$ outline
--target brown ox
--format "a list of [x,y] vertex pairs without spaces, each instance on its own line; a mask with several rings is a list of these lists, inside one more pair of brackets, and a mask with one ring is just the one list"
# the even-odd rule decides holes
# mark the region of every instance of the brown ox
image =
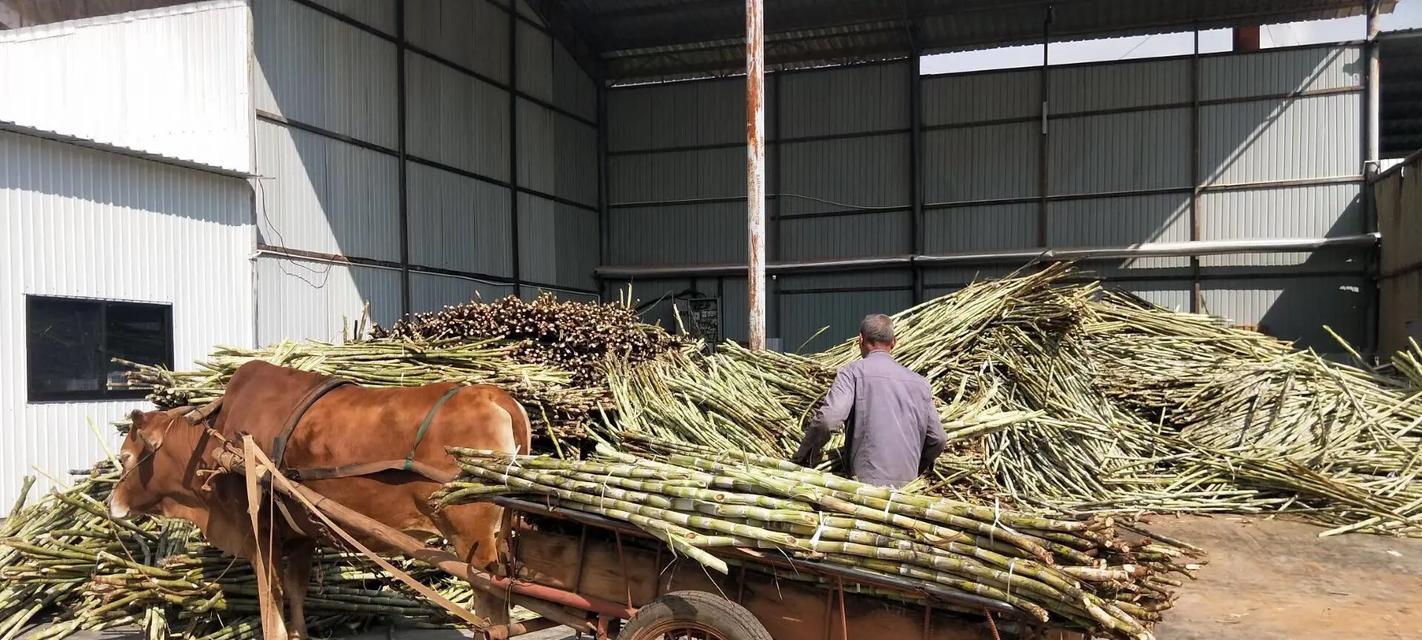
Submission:
[[[455,461],[444,450],[448,446],[526,453],[530,446],[530,426],[525,410],[504,391],[491,386],[469,386],[449,396],[453,383],[411,388],[366,388],[350,385],[332,388],[301,413],[296,408],[312,389],[322,386],[330,378],[254,361],[240,367],[230,380],[213,429],[235,444],[247,433],[271,457],[274,441],[290,417],[299,416],[285,448],[283,468],[300,470],[404,459],[413,450],[413,460],[443,472],[457,472]],[[109,499],[111,515],[121,518],[139,514],[159,514],[193,521],[213,545],[235,556],[252,559],[257,541],[247,515],[244,480],[232,474],[212,474],[214,453],[222,442],[186,419],[167,412],[133,412],[133,426],[123,444],[120,458],[125,472]],[[501,508],[491,504],[469,504],[433,512],[427,499],[440,485],[416,473],[395,468],[366,475],[306,480],[305,485],[318,493],[375,520],[411,534],[442,535],[471,567],[488,571],[496,569]],[[269,513],[275,549],[283,557],[280,587],[287,602],[294,636],[305,637],[304,602],[315,541],[306,532],[316,530],[294,502],[286,508],[293,518]],[[506,623],[507,606],[495,596],[482,596],[475,607],[494,624]],[[376,541],[351,532],[370,548],[387,551]],[[424,437],[416,438],[422,423],[427,423]]]

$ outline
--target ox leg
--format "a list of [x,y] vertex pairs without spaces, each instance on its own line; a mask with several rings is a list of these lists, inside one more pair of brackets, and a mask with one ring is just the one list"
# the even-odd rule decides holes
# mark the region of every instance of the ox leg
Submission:
[[295,640],[304,640],[307,636],[307,628],[304,610],[304,601],[307,595],[315,545],[314,538],[298,538],[290,541],[284,546],[284,562],[282,568],[282,578],[290,621],[289,637]]

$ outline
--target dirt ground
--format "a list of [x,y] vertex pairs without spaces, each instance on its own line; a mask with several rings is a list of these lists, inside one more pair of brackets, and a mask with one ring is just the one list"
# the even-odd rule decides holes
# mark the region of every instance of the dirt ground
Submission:
[[1327,639],[1412,640],[1422,638],[1422,540],[1354,534],[1318,539],[1320,528],[1291,521],[1220,516],[1214,517],[1154,517],[1150,529],[1207,549],[1210,562],[1200,571],[1199,580],[1185,585],[1179,600],[1156,630],[1157,640],[1192,640],[1219,639],[1278,640]]
[[[1166,620],[1155,629],[1157,640],[1422,640],[1422,541],[1356,534],[1319,539],[1319,527],[1288,521],[1219,516],[1215,517],[1156,517],[1151,522],[1150,529],[1204,548],[1210,553],[1197,581],[1186,583],[1176,607],[1166,613]],[[377,630],[361,636],[359,640],[451,640],[466,637],[456,632]],[[564,640],[574,637],[566,628],[525,636],[529,640]],[[140,638],[139,634],[112,633],[99,635],[105,639]]]

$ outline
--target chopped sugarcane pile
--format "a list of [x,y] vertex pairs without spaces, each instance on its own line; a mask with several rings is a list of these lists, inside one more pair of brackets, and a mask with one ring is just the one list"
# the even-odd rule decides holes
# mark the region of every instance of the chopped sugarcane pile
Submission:
[[494,337],[515,343],[514,358],[521,362],[547,364],[573,373],[575,383],[582,385],[601,384],[604,362],[611,356],[633,363],[642,362],[680,348],[682,342],[659,327],[641,323],[634,309],[627,305],[563,301],[546,292],[531,302],[512,295],[489,303],[474,302],[449,306],[440,311],[418,314],[396,322],[390,329],[374,328],[373,337],[406,340],[474,340]]
[[[11,639],[32,631],[31,639],[50,639],[116,627],[141,627],[148,639],[177,636],[207,640],[234,640],[260,637],[256,576],[247,562],[223,555],[205,543],[187,522],[157,518],[118,522],[107,517],[106,497],[118,478],[117,471],[95,472],[66,491],[54,493],[25,508],[16,507],[0,529],[0,638]],[[308,621],[314,635],[350,634],[382,621],[412,626],[449,627],[454,622],[443,610],[423,600],[359,556],[338,551],[317,551],[307,603]],[[455,601],[468,606],[474,594],[467,584],[413,562],[403,561],[403,569]],[[40,622],[50,626],[33,631]]]
[[605,390],[575,385],[571,373],[545,364],[521,362],[515,357],[517,347],[498,339],[487,338],[474,340],[448,339],[424,342],[385,340],[336,345],[312,341],[282,343],[258,349],[220,347],[194,371],[174,371],[131,363],[124,387],[150,390],[149,399],[161,408],[204,404],[221,396],[229,379],[242,364],[254,360],[345,378],[363,385],[379,387],[424,385],[439,382],[497,385],[507,390],[527,408],[539,434],[556,437],[580,434],[605,402]]
[[1132,542],[1117,536],[1111,517],[1099,516],[1071,520],[1053,519],[941,498],[879,488],[796,466],[778,458],[635,437],[628,444],[647,453],[641,457],[602,446],[593,460],[573,461],[545,456],[518,456],[451,448],[464,473],[432,498],[444,506],[501,495],[532,498],[541,503],[632,523],[678,552],[724,574],[728,563],[714,552],[735,547],[772,549],[794,557],[912,579],[951,592],[972,594],[1011,605],[1026,618],[1113,638],[1150,638],[1149,625],[1174,603],[1173,588],[1181,582],[1170,574],[1192,576],[1196,563],[1182,548],[1148,540]]

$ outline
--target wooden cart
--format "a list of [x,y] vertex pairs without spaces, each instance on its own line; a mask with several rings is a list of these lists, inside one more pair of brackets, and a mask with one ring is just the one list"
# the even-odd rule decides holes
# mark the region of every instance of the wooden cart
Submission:
[[[222,467],[247,474],[253,487],[259,477],[274,490],[301,503],[338,536],[437,603],[467,620],[476,618],[419,584],[356,542],[349,529],[470,582],[476,589],[505,596],[510,604],[522,606],[543,617],[539,622],[485,628],[488,637],[502,639],[560,623],[596,638],[694,640],[976,640],[1006,637],[1067,640],[1081,635],[1041,627],[1006,604],[922,583],[754,549],[727,549],[718,554],[733,568],[727,576],[712,573],[693,560],[675,557],[665,545],[629,524],[595,515],[504,497],[493,499],[507,510],[509,578],[475,570],[448,552],[437,549],[330,500],[272,470],[264,455],[251,448],[255,462],[229,451]],[[264,607],[280,608],[279,603],[262,602]]]

